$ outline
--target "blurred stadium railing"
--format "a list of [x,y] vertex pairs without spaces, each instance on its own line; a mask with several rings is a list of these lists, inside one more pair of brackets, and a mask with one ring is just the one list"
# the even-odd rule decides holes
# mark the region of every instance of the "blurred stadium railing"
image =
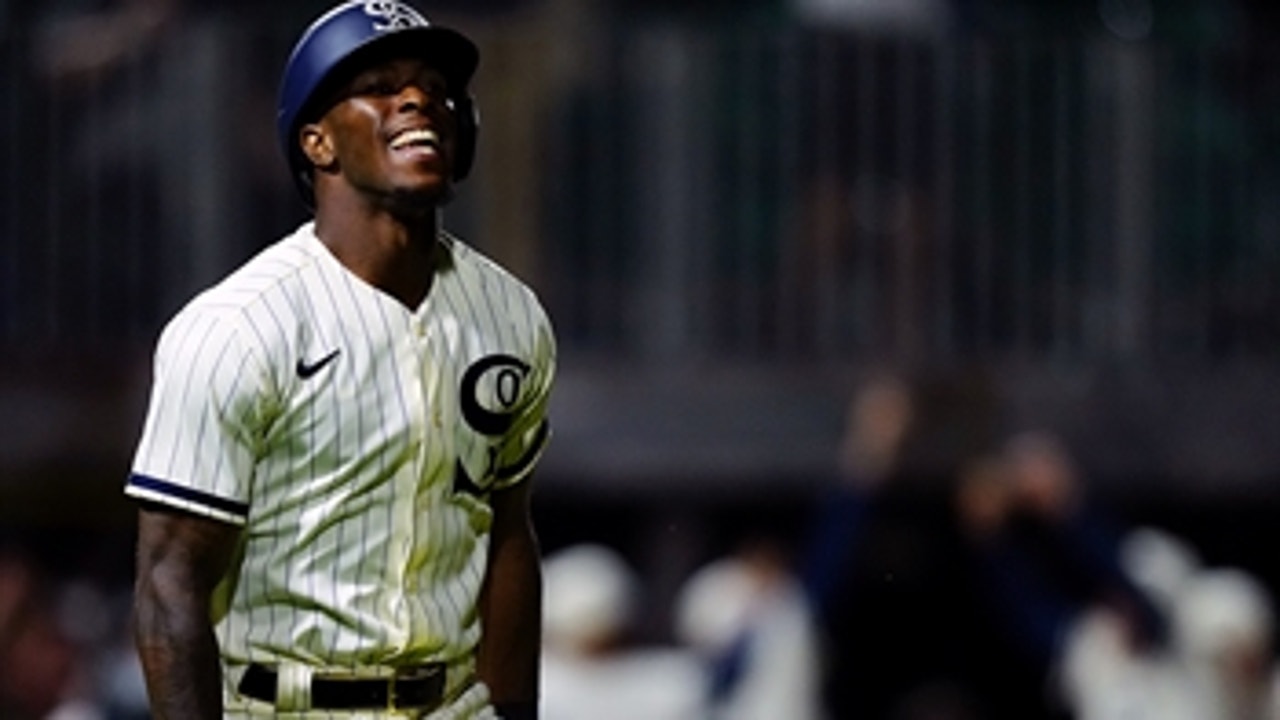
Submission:
[[[450,224],[539,287],[560,329],[564,364],[557,449],[547,457],[552,477],[628,480],[718,476],[765,482],[824,473],[834,456],[847,395],[859,370],[883,366],[982,376],[1011,416],[1075,429],[1114,475],[1181,475],[1186,483],[1258,478],[1280,466],[1264,417],[1280,347],[1280,232],[1276,54],[1246,45],[1126,41],[1094,32],[1054,37],[875,33],[721,17],[695,22],[603,12],[571,23],[530,13],[456,18],[486,49],[477,87],[484,120],[478,170],[449,211]],[[82,456],[95,467],[124,461],[141,412],[150,346],[161,323],[185,298],[303,218],[278,158],[272,127],[274,81],[301,14],[289,10],[263,18],[248,7],[226,12],[200,11],[110,52],[76,54],[63,18],[10,27],[0,46],[6,81],[0,88],[0,335],[6,360],[0,395],[11,431],[0,447],[0,472],[12,477]],[[72,388],[64,380],[88,362],[104,381]]]

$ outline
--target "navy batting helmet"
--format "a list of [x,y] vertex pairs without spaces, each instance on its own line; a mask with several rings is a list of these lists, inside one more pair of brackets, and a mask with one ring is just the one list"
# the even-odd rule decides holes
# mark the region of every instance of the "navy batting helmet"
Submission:
[[296,184],[309,205],[314,203],[310,163],[302,153],[298,140],[298,129],[325,108],[317,107],[325,93],[318,92],[340,67],[356,65],[361,57],[374,50],[392,49],[428,59],[445,77],[456,118],[457,129],[452,173],[454,180],[462,180],[470,170],[474,157],[478,121],[476,109],[467,87],[479,63],[479,50],[468,38],[451,29],[433,25],[413,7],[397,0],[350,0],[335,7],[313,22],[294,47],[285,68],[278,99],[277,132]]

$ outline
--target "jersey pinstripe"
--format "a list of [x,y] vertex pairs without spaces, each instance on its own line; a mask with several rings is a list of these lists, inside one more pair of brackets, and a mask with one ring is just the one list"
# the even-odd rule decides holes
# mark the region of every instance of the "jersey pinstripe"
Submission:
[[458,239],[442,236],[443,264],[425,301],[414,311],[359,279],[329,254],[308,223],[187,304],[166,326],[157,345],[151,400],[125,493],[245,527],[234,566],[217,591],[215,627],[226,663],[297,661],[320,667],[339,668],[457,660],[471,653],[480,633],[473,603],[482,581],[491,516],[485,493],[524,480],[548,440],[546,409],[555,369],[555,343],[548,319],[532,290]]

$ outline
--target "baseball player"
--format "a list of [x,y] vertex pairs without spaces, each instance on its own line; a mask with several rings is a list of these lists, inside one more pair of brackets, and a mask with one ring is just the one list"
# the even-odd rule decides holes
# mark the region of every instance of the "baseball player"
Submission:
[[284,69],[277,126],[292,174],[315,217],[191,301],[166,326],[156,347],[153,392],[125,493],[140,501],[135,611],[137,640],[155,718],[420,718],[448,720],[536,718],[541,611],[539,554],[529,515],[530,473],[548,438],[546,409],[554,372],[555,344],[549,321],[533,293],[510,274],[441,228],[440,209],[473,162],[477,125],[469,84],[480,57],[473,43],[458,32],[434,25],[402,1],[352,1],[336,6],[304,31]]

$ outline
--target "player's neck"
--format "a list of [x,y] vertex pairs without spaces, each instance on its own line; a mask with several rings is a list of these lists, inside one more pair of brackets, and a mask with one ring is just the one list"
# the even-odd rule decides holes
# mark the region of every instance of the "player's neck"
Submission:
[[405,218],[386,212],[364,212],[360,210],[322,205],[316,216],[316,235],[342,264],[361,279],[395,298],[411,309],[416,309],[427,295],[440,257],[441,218],[438,209],[433,209],[419,217]]

